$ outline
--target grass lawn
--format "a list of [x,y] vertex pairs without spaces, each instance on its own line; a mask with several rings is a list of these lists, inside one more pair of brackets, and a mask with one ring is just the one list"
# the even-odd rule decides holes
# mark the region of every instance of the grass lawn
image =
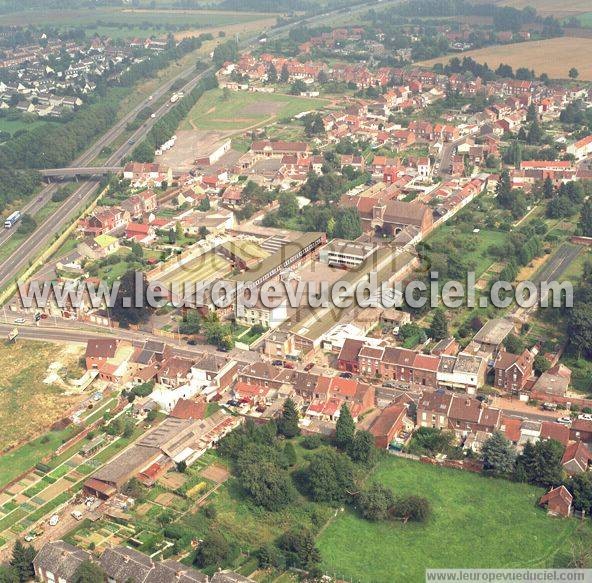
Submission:
[[424,581],[426,568],[492,568],[547,567],[564,565],[572,542],[581,541],[588,545],[592,542],[592,526],[589,521],[563,520],[549,517],[535,505],[543,490],[526,485],[488,478],[466,472],[436,467],[392,457],[381,461],[373,473],[373,478],[398,493],[413,494],[427,497],[432,504],[433,515],[426,525],[393,523],[372,523],[363,520],[347,510],[324,530],[318,540],[325,572],[337,575],[343,579],[368,583],[390,582],[394,579],[407,582]]
[[240,131],[279,119],[292,117],[301,112],[320,109],[328,105],[328,101],[316,98],[307,98],[277,93],[263,94],[240,91],[232,91],[226,96],[220,88],[205,93],[188,114],[180,129],[219,130]]
[[13,135],[16,131],[23,129],[30,130],[40,125],[48,123],[48,122],[42,120],[34,121],[12,120],[0,117],[0,131],[5,131]]
[[430,236],[426,241],[432,248],[434,254],[438,254],[441,246],[452,241],[458,250],[460,255],[466,264],[474,266],[475,275],[478,279],[496,259],[488,253],[488,248],[493,245],[500,245],[505,241],[508,235],[504,232],[498,231],[481,230],[477,233],[469,232],[463,234],[457,226],[445,224],[436,231],[434,235]]
[[0,485],[4,485],[35,465],[58,448],[64,441],[74,436],[76,431],[76,427],[72,426],[62,431],[53,431],[40,438],[24,444],[18,448],[7,453],[2,454],[0,458]]

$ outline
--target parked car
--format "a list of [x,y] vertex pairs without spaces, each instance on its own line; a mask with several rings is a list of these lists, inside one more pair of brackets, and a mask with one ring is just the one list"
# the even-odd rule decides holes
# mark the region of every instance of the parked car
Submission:
[[388,388],[396,388],[397,386],[396,382],[392,381],[385,381],[382,385],[383,387]]
[[350,372],[343,372],[339,374],[340,377],[346,379],[351,379],[353,376],[354,375]]
[[71,512],[71,516],[76,519],[75,520],[79,521],[82,519],[83,515],[79,510],[74,510]]
[[187,344],[193,346],[197,345],[197,341],[193,339],[189,339],[188,341],[187,339]]
[[304,367],[304,371],[309,371],[314,367],[314,363],[309,363]]
[[566,425],[571,425],[572,421],[573,420],[569,417],[561,417],[557,419],[557,421],[558,423]]
[[13,321],[17,324],[23,324],[27,321],[23,318],[17,318]]
[[294,364],[288,361],[284,361],[283,364],[284,368],[289,369],[293,369],[295,368]]
[[578,414],[578,419],[581,420],[592,421],[592,414],[580,414],[579,416]]

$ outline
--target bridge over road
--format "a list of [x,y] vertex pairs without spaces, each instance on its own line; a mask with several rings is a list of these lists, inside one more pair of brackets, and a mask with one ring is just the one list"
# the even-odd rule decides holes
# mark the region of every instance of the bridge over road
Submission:
[[109,174],[118,174],[122,172],[123,168],[122,166],[104,166],[98,167],[70,167],[60,168],[42,169],[38,172],[45,178],[60,178],[64,179],[69,178],[75,178],[101,176]]

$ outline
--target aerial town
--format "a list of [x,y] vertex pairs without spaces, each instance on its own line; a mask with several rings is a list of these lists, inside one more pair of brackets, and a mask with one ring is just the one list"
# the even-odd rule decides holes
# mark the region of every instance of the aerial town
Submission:
[[373,2],[151,1],[23,0],[21,6],[0,0],[0,210],[5,220],[0,249],[0,582],[80,583],[415,582],[456,574],[503,569],[512,581],[529,572],[559,581],[592,568],[592,66],[592,9],[587,1],[574,0],[566,12],[557,1],[388,0]]

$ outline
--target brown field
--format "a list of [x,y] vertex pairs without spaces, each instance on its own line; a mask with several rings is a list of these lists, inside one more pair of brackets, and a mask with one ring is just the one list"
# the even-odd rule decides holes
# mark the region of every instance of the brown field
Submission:
[[14,344],[0,344],[0,449],[28,440],[45,431],[55,423],[68,415],[71,408],[83,399],[84,395],[65,395],[65,387],[56,383],[48,384],[43,382],[48,375],[48,369],[53,362],[63,378],[78,378],[82,373],[78,360],[83,351],[76,346],[57,346],[47,343],[18,341]]
[[592,80],[592,60],[590,56],[592,52],[592,39],[584,38],[563,37],[554,39],[488,47],[455,55],[449,55],[420,63],[424,66],[432,66],[437,63],[447,63],[453,56],[464,57],[471,57],[480,63],[486,63],[494,69],[502,63],[510,65],[515,69],[521,67],[526,67],[534,70],[536,74],[546,73],[552,78],[562,79],[568,77],[568,72],[571,67],[576,67],[579,71],[581,80]]
[[[180,31],[174,34],[175,40],[180,40],[184,38],[195,36],[206,33],[210,33],[216,38],[212,41],[203,44],[209,50],[213,50],[217,44],[237,35],[239,36],[249,33],[259,32],[272,27],[276,24],[277,18],[267,15],[260,19],[247,22],[233,24],[214,27],[202,28],[191,30]],[[222,38],[218,37],[219,32],[223,32],[227,35]]]
[[509,6],[522,9],[528,6],[534,7],[538,12],[544,16],[552,15],[558,17],[567,17],[591,11],[591,5],[590,0],[497,0],[495,3],[499,5]]

